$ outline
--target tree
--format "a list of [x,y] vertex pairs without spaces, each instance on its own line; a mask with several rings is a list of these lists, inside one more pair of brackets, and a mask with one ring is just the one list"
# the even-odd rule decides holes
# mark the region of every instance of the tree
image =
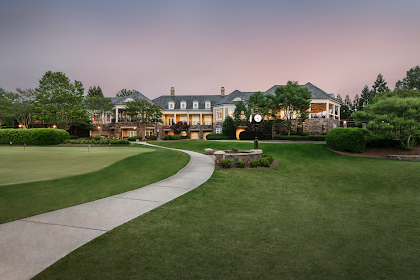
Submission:
[[135,100],[126,102],[126,111],[127,115],[129,115],[135,120],[139,121],[142,130],[145,130],[146,124],[152,123],[155,124],[162,121],[162,112],[160,107],[155,104],[152,104],[147,101],[143,99],[133,99]]
[[371,93],[371,97],[375,97],[383,95],[388,93],[389,91],[389,89],[386,82],[381,74],[379,74],[377,78],[372,87]]
[[89,109],[94,116],[93,120],[94,120],[95,124],[99,127],[98,131],[98,135],[101,135],[103,126],[104,124],[104,118],[106,114],[110,112],[113,108],[114,106],[112,103],[110,98],[107,98],[102,95],[95,93],[91,93],[90,96],[88,92],[88,95],[85,100],[84,103],[87,109]]
[[411,97],[405,98],[395,97],[383,97],[376,99],[374,103],[368,105],[361,111],[354,113],[354,117],[367,122],[367,128],[376,134],[388,138],[400,140],[402,146],[406,149],[411,149],[415,144],[415,140],[413,141],[414,136],[420,136],[420,98],[415,98]]
[[91,97],[96,96],[104,97],[102,90],[99,85],[98,87],[94,86],[93,89],[91,86],[89,89],[87,95],[87,97]]
[[33,109],[35,93],[35,90],[30,88],[23,90],[17,87],[17,94],[15,94],[13,102],[13,112],[14,116],[18,122],[24,127],[22,128],[28,128],[31,122],[31,116],[33,113]]
[[235,105],[234,118],[234,123],[235,127],[243,126],[247,126],[250,124],[249,119],[249,118],[251,114],[251,110],[246,106],[242,100],[238,101],[237,101]]
[[74,123],[76,119],[80,118],[86,115],[86,110],[83,106],[83,101],[84,89],[82,83],[78,81],[71,83],[69,78],[64,73],[47,71],[39,82],[39,87],[35,89],[35,116],[39,119],[51,123],[55,123],[60,128],[66,130]]
[[125,89],[120,90],[116,95],[118,97],[122,97],[127,96],[135,92],[137,90],[128,90],[124,88]]
[[420,66],[418,65],[406,72],[406,77],[401,81],[397,81],[395,88],[398,89],[410,89],[420,91]]
[[343,102],[341,107],[340,108],[340,118],[345,120],[350,119],[353,112],[352,109],[352,103],[350,98],[347,94]]
[[358,110],[362,110],[363,108],[364,107],[369,104],[370,100],[371,102],[372,93],[367,85],[366,84],[362,91],[359,101],[358,108]]
[[13,119],[12,101],[13,97],[13,93],[9,92],[8,92],[2,88],[0,88],[0,127],[5,122]]
[[236,139],[236,127],[235,127],[233,119],[229,116],[227,116],[224,121],[223,123],[222,130],[222,134],[228,137],[228,139]]
[[[301,86],[296,82],[288,81],[286,85],[277,87],[275,91],[275,96],[271,97],[270,107],[273,111],[273,116],[279,116],[283,121],[283,125],[288,131],[288,135],[290,135],[290,132],[293,126],[297,126],[303,123],[308,117],[309,113],[311,96],[311,92],[306,88]],[[275,111],[283,111],[283,115],[275,115]]]
[[358,111],[359,109],[360,99],[358,95],[359,94],[356,94],[352,104],[351,107],[352,112]]

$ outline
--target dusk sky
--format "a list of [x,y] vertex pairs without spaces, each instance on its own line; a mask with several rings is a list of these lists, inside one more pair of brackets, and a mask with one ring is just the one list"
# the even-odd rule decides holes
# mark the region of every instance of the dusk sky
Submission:
[[236,89],[243,91],[265,91],[275,84],[286,84],[288,80],[297,81],[301,84],[310,82],[329,93],[339,94],[343,97],[348,94],[351,98],[360,93],[365,85],[371,87],[380,72],[393,90],[396,80],[402,79],[410,68],[420,64],[420,0],[373,0],[261,1],[198,0],[108,1],[0,0],[0,87],[10,91],[20,88],[37,87],[39,80],[47,70],[63,72],[73,81],[78,80],[82,82],[86,91],[91,86],[100,86],[106,96],[113,96],[123,88],[138,90],[151,99],[170,94],[170,87],[175,87],[176,95],[220,94],[220,87],[224,86],[227,94]]

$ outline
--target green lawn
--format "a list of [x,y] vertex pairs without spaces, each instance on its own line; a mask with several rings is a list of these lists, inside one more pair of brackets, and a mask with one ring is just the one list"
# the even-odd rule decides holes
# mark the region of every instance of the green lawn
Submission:
[[[216,170],[210,180],[198,188],[103,235],[71,253],[38,275],[34,279],[420,279],[420,269],[418,265],[420,257],[420,164],[416,162],[405,162],[380,159],[345,157],[326,150],[323,145],[303,144],[260,144],[261,148],[280,162],[279,168],[262,170]],[[253,144],[239,143],[225,143],[198,141],[175,142],[163,144],[173,147],[202,151],[207,147],[249,149]]]
[[0,154],[1,158],[0,163],[0,185],[12,184],[53,179],[87,173],[99,170],[127,157],[140,153],[153,151],[153,149],[134,149],[128,146],[117,147],[115,146],[91,146],[88,151],[88,147],[59,147],[61,146],[53,147],[31,146],[26,147],[24,151],[24,146],[14,146],[10,147],[4,146],[0,146]]
[[[24,161],[30,161],[35,163],[22,168],[14,158],[8,165],[12,153],[9,149],[7,154],[2,146],[1,153],[5,152],[6,157],[1,157],[0,162],[2,166],[10,166],[19,177],[19,172],[34,176],[34,182],[5,185],[0,186],[0,223],[6,222],[71,206],[106,197],[145,186],[173,175],[188,163],[190,157],[184,153],[169,150],[149,148],[139,145],[134,145],[127,147],[111,146],[91,148],[90,153],[83,147],[28,147],[25,155],[15,149],[16,157]],[[44,167],[55,173],[56,179],[41,181],[42,177],[36,173]],[[83,174],[68,176],[70,171],[61,169],[74,168],[68,164],[81,165],[86,167]],[[27,151],[30,149],[38,149],[38,152]],[[83,171],[79,167],[75,170]]]

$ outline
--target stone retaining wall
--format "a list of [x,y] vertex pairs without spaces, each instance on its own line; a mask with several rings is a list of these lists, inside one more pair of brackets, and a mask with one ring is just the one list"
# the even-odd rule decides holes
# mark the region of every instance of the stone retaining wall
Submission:
[[411,161],[420,161],[420,155],[389,155],[389,158],[392,159],[396,160]]

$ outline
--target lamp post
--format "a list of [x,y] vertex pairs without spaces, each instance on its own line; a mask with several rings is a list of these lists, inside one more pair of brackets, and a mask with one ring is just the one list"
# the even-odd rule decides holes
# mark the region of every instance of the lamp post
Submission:
[[254,150],[257,150],[258,148],[258,141],[257,128],[258,124],[262,121],[262,115],[258,114],[257,108],[254,114],[251,114],[250,118],[250,122],[253,123],[254,123],[255,129],[255,135],[254,146]]

